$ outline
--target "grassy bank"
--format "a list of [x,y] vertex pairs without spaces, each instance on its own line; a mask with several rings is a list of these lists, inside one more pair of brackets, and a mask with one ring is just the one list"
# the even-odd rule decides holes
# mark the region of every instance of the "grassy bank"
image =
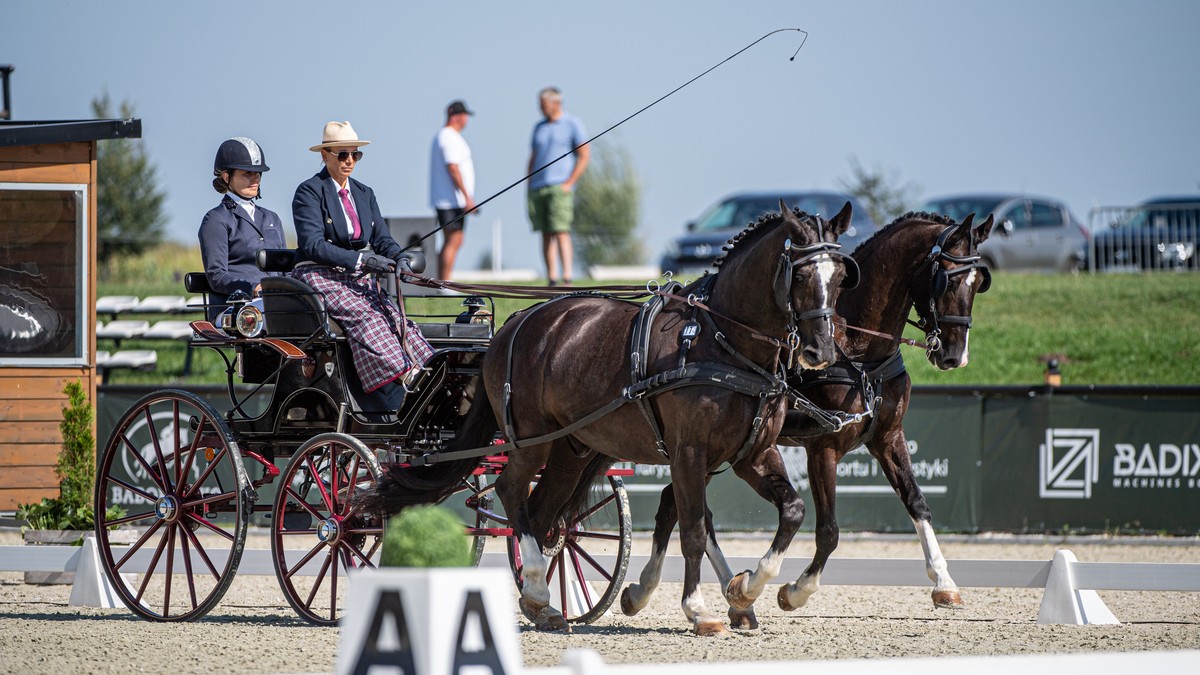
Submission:
[[[976,300],[968,366],[948,373],[935,370],[918,350],[904,347],[910,374],[916,384],[1023,385],[1042,383],[1045,366],[1041,359],[1052,354],[1060,358],[1064,384],[1200,384],[1200,274],[1031,275],[997,272],[991,290]],[[198,249],[167,244],[138,259],[128,260],[106,271],[99,295],[183,294],[182,274],[201,269]],[[109,380],[116,383],[224,382],[222,360],[208,349],[195,351],[191,376],[182,378],[186,344],[125,340],[121,349],[158,349],[159,367],[153,372],[117,372]],[[497,316],[502,319],[529,302],[497,301]],[[408,306],[412,312],[428,311],[425,301],[415,300]],[[110,341],[101,341],[99,349],[116,349]],[[920,339],[914,328],[906,334]]]

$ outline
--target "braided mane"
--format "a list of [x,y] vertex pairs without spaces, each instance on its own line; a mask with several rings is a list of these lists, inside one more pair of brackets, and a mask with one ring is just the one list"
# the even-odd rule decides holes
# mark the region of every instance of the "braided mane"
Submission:
[[880,228],[868,239],[858,247],[863,250],[878,239],[882,241],[884,233],[913,221],[934,223],[948,226],[958,224],[954,219],[939,213],[920,211],[910,211],[898,217],[886,226]]
[[[768,212],[759,216],[755,222],[750,223],[742,230],[728,240],[722,248],[722,253],[716,258],[712,264],[719,269],[722,264],[738,245],[755,238],[768,230],[770,226],[782,222],[782,212]],[[811,215],[794,207],[791,213],[802,222],[810,224],[813,228],[817,230],[817,216]]]

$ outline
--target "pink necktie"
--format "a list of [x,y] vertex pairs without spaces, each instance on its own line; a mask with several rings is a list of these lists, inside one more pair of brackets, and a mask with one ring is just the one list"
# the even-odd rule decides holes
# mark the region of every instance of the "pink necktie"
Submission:
[[353,205],[349,197],[347,189],[343,188],[339,192],[343,205],[350,220],[353,227],[353,234],[352,238],[356,240],[361,239],[362,233],[360,222]]

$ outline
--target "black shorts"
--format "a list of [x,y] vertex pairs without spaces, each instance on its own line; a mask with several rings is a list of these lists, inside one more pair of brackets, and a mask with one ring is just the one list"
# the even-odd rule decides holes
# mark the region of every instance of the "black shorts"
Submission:
[[[467,209],[461,208],[455,208],[453,209],[436,209],[438,223],[442,228],[443,232],[450,233],[465,230],[465,217],[461,218]],[[447,225],[454,221],[457,217],[459,220],[451,225]]]

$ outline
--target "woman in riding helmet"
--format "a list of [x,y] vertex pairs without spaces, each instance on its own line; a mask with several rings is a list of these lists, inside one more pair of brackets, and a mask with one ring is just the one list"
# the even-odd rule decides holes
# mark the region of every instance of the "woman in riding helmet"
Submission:
[[211,320],[224,311],[227,297],[237,291],[257,296],[261,278],[270,275],[257,267],[256,258],[258,250],[285,248],[286,244],[281,219],[275,212],[255,203],[261,197],[260,186],[262,174],[269,170],[261,147],[250,138],[236,137],[222,142],[215,156],[212,184],[215,190],[224,196],[219,204],[204,215],[199,231],[199,239],[206,277],[212,290],[207,316]]

